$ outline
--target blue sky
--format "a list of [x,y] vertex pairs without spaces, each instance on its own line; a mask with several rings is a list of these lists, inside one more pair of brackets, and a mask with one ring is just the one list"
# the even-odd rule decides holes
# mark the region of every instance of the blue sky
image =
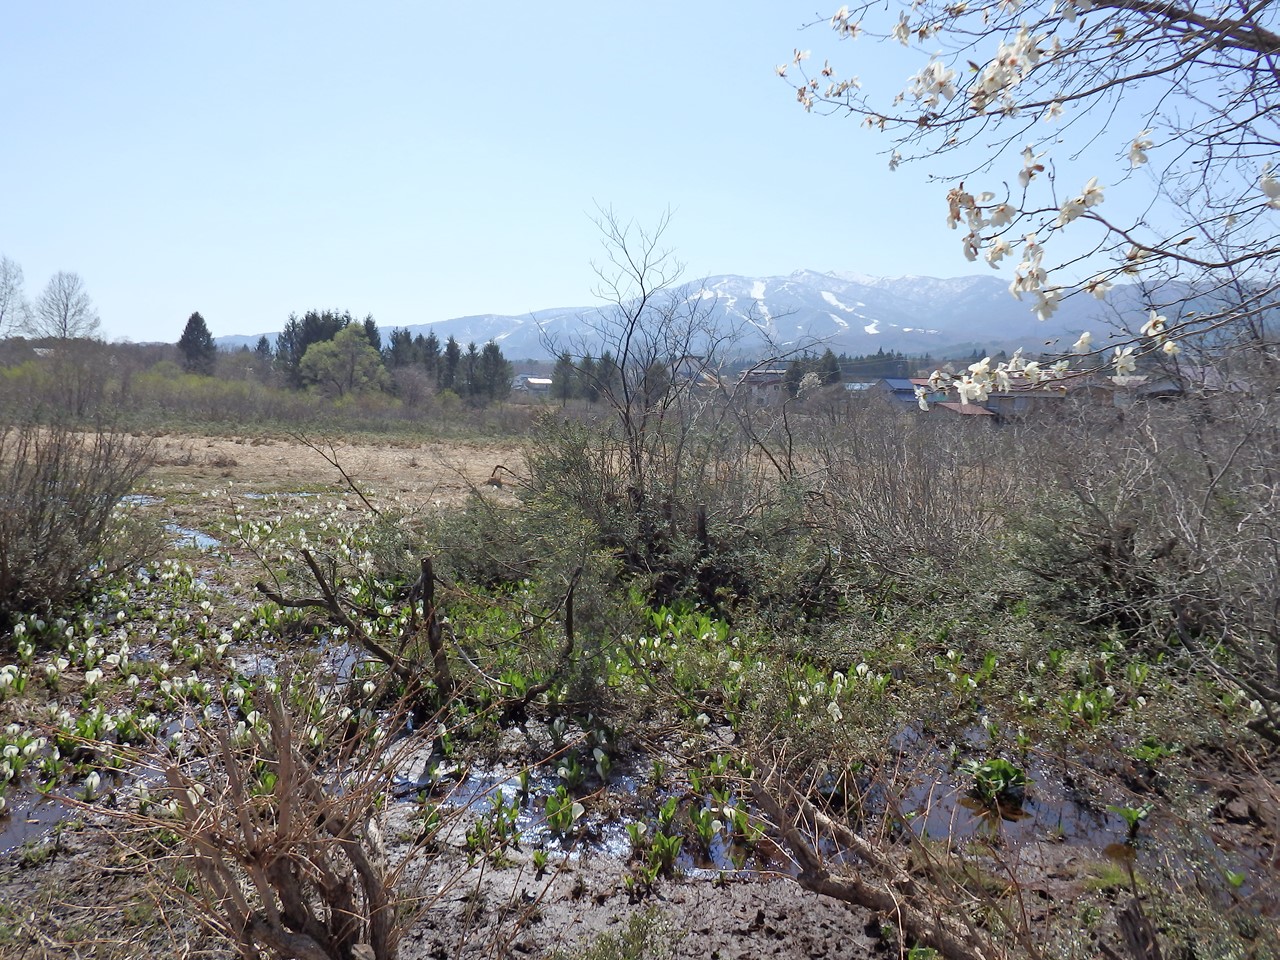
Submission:
[[[286,2],[193,4],[15,2],[0,9],[0,80],[6,116],[0,143],[0,252],[22,265],[32,300],[57,269],[81,274],[111,339],[176,341],[190,312],[200,310],[216,336],[279,330],[290,312],[332,306],[398,326],[475,313],[521,313],[544,307],[590,304],[600,237],[591,219],[599,203],[646,224],[673,210],[669,239],[692,278],[721,273],[776,275],[802,269],[954,276],[989,268],[964,262],[956,234],[944,229],[944,190],[911,166],[891,173],[882,154],[889,142],[844,119],[806,116],[773,68],[797,47],[832,46],[825,26],[799,31],[816,7],[787,1],[658,3],[463,4]],[[878,67],[875,45],[843,48],[864,78]],[[906,72],[877,78],[885,91],[900,88]]]

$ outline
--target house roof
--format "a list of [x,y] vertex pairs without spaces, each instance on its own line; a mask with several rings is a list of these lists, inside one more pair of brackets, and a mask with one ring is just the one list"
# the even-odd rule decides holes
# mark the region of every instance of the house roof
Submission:
[[982,406],[972,403],[963,403],[955,401],[944,401],[931,405],[935,409],[941,409],[958,415],[971,416],[995,416],[994,412]]

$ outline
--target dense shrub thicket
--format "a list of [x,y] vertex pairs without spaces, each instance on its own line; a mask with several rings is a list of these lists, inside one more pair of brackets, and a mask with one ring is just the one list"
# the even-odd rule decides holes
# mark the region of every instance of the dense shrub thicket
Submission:
[[18,613],[58,611],[82,592],[93,577],[111,576],[147,558],[159,545],[158,535],[136,519],[136,512],[125,499],[134,490],[151,463],[150,443],[108,426],[82,430],[59,420],[50,424],[28,423],[0,427],[0,487],[4,492],[0,508],[0,622],[9,623]]

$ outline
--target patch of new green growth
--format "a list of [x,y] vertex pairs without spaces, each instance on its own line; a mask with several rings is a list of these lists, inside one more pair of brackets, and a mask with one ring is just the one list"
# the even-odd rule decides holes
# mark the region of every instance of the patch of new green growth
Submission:
[[573,830],[574,826],[584,813],[583,805],[574,799],[564,785],[559,785],[554,792],[546,798],[545,814],[547,822],[552,831],[563,837],[568,835]]
[[675,931],[668,920],[655,907],[632,914],[627,920],[625,927],[616,933],[604,933],[571,951],[558,951],[552,955],[552,960],[667,960],[672,956],[677,937]]
[[1136,876],[1131,874],[1131,864],[1111,859],[1104,859],[1089,863],[1086,867],[1085,887],[1089,890],[1104,893],[1109,893],[1129,889],[1133,882],[1137,882]]
[[984,760],[973,760],[960,765],[961,772],[972,778],[971,795],[989,807],[1001,806],[1015,808],[1021,806],[1030,781],[1022,769],[1001,758]]
[[1132,844],[1136,841],[1140,826],[1147,818],[1155,807],[1150,803],[1145,803],[1138,807],[1108,805],[1106,810],[1119,816],[1125,821],[1127,827],[1126,843]]

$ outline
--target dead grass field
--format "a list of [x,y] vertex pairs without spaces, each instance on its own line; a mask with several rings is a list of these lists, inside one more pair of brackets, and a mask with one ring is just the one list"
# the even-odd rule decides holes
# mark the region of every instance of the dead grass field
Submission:
[[523,454],[517,442],[414,441],[348,438],[332,440],[314,438],[315,448],[294,437],[200,437],[167,434],[156,439],[157,466],[152,476],[160,488],[180,483],[208,487],[231,485],[259,492],[293,492],[347,487],[341,473],[325,456],[332,457],[363,491],[380,496],[394,496],[419,504],[452,504],[461,500],[472,490],[485,487],[497,468],[504,490],[523,472]]

